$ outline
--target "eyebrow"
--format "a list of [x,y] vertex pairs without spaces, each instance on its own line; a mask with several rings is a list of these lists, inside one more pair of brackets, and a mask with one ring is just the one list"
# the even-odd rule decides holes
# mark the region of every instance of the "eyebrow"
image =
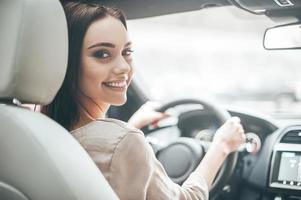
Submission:
[[131,42],[127,42],[125,45],[125,47],[127,47],[131,45],[133,43]]
[[90,46],[87,48],[89,49],[97,47],[101,47],[102,46],[106,47],[115,48],[115,45],[111,43],[103,42],[99,42],[101,43],[97,43]]
[[[89,49],[97,47],[101,47],[102,46],[111,48],[115,48],[115,45],[111,43],[105,42],[99,42],[101,43],[97,43],[90,46],[87,48]],[[125,45],[125,47],[130,46],[132,43],[131,42],[127,42]]]

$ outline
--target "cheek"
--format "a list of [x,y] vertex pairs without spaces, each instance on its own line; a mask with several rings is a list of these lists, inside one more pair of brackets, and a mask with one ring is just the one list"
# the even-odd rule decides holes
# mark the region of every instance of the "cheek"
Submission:
[[101,65],[94,62],[89,62],[89,65],[86,61],[85,63],[83,63],[80,73],[80,82],[81,88],[84,92],[85,91],[93,92],[93,90],[97,89],[101,86],[100,84],[106,79],[108,72],[109,71],[105,70],[105,66],[101,66]]
[[130,68],[129,77],[131,79],[135,71],[134,67],[132,63],[129,63]]

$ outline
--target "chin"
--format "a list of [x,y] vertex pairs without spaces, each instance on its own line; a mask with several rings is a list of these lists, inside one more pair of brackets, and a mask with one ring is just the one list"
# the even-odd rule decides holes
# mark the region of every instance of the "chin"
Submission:
[[125,98],[122,98],[121,100],[121,98],[117,100],[118,99],[115,99],[109,103],[112,105],[115,106],[121,106],[125,104],[127,100],[126,96]]

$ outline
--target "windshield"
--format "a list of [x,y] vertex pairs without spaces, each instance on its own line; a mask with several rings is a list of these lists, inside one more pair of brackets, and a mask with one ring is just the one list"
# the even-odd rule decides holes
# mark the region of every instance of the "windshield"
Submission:
[[254,15],[230,6],[229,7],[204,9],[205,10],[129,21],[129,32],[134,45],[134,58],[136,73],[136,78],[145,93],[152,99],[165,102],[181,98],[201,98],[212,99],[224,105],[272,114],[280,114],[293,115],[301,113],[301,108],[298,103],[301,99],[301,66],[300,50],[287,50],[269,51],[264,49],[262,44],[264,32],[266,28],[279,25],[265,16]]

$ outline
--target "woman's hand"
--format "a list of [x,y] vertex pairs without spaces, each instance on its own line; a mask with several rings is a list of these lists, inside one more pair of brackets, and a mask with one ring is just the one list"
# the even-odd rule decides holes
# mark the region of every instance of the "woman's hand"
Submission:
[[238,149],[239,146],[245,142],[245,136],[243,128],[238,117],[232,117],[223,124],[223,126],[218,129],[213,139],[213,141],[208,151],[205,155],[199,166],[197,167],[196,172],[204,177],[206,181],[209,188],[211,188],[214,179],[217,173],[224,161],[230,153]]
[[157,109],[162,105],[158,102],[156,102],[148,101],[139,108],[133,115],[129,120],[128,123],[132,124],[135,127],[139,129],[149,124],[153,124],[167,117],[169,117],[169,115],[165,113],[157,112],[156,109]]
[[245,136],[243,128],[238,117],[232,117],[224,124],[217,131],[213,139],[213,145],[217,145],[220,149],[222,146],[222,149],[227,155],[232,152],[236,150],[245,142],[246,136]]

